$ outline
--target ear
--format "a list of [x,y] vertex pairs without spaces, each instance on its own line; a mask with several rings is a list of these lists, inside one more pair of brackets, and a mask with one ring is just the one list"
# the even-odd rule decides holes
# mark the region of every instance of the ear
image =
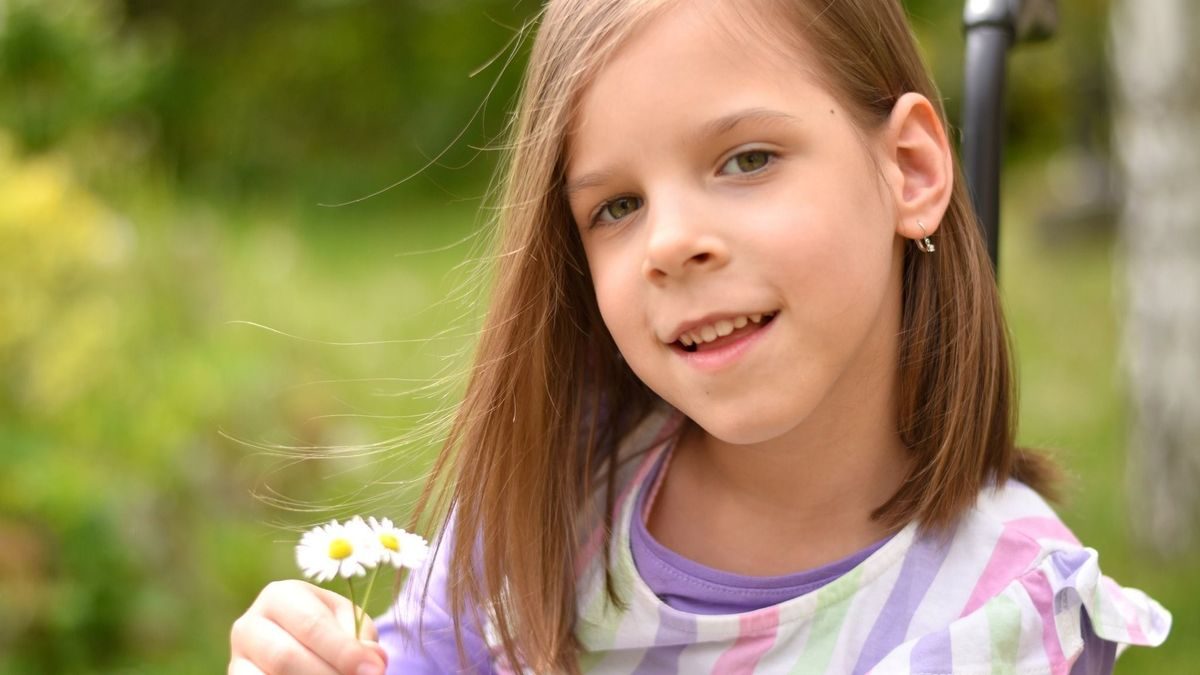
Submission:
[[927,98],[920,94],[910,92],[901,96],[892,109],[882,137],[882,168],[892,195],[897,214],[896,232],[902,236],[911,239],[919,239],[936,231],[946,211],[952,192],[954,175],[952,153],[944,128],[933,106]]

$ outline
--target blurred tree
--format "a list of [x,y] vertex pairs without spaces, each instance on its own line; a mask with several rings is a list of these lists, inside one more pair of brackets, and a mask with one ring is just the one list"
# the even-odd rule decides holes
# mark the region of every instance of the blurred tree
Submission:
[[1162,554],[1178,554],[1195,544],[1200,517],[1200,365],[1200,189],[1200,68],[1200,4],[1192,0],[1115,0],[1112,9],[1112,65],[1119,97],[1113,138],[1125,173],[1125,199],[1121,224],[1126,258],[1129,308],[1126,329],[1134,420],[1131,442],[1131,477],[1137,517],[1136,534]]
[[140,105],[156,63],[145,40],[122,30],[121,7],[104,0],[8,0],[0,3],[0,89],[9,94],[0,100],[0,126],[11,132],[21,152],[34,153],[78,142],[80,138],[131,129],[123,125]]
[[[128,23],[132,30],[166,36],[173,49],[166,76],[159,80],[150,106],[161,126],[161,151],[175,174],[189,184],[201,184],[237,198],[284,190],[304,192],[321,202],[355,198],[414,172],[450,146],[440,163],[400,190],[408,199],[433,193],[444,201],[445,193],[476,188],[492,169],[491,161],[475,161],[476,148],[500,132],[504,109],[517,83],[518,64],[501,77],[503,56],[473,79],[470,75],[504,49],[524,21],[535,13],[538,3],[528,0],[476,0],[469,2],[334,0],[269,0],[249,3],[238,0],[123,0]],[[489,98],[491,115],[473,116],[474,111]],[[489,97],[489,90],[497,80],[500,87]]]
[[[0,127],[10,128],[24,150],[40,151],[71,141],[80,157],[102,156],[96,162],[128,171],[131,154],[142,153],[185,186],[209,197],[261,200],[284,191],[303,195],[308,203],[344,201],[369,193],[418,171],[434,156],[439,160],[396,191],[397,199],[474,197],[494,168],[493,153],[477,151],[501,133],[526,50],[509,48],[521,25],[537,15],[539,0],[266,0],[250,3],[233,0],[9,0],[1,4],[0,88],[17,94],[0,101]],[[1078,99],[1076,83],[1096,60],[1105,6],[1104,0],[1063,0],[1064,25],[1072,26],[1048,47],[1022,51],[1014,62],[1006,144],[1013,158],[1043,154],[1075,132],[1067,126],[1080,117],[1058,114]],[[958,120],[962,67],[961,0],[903,0],[940,84],[952,119]]]

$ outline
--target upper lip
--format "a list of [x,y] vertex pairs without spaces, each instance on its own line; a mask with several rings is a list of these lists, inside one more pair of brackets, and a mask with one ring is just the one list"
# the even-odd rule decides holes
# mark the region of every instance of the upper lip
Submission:
[[668,334],[668,339],[663,340],[664,344],[671,344],[679,340],[681,336],[685,333],[704,326],[714,324],[722,319],[731,320],[743,316],[750,316],[756,314],[766,315],[775,313],[779,310],[772,309],[770,310],[756,310],[729,312],[714,312],[695,319],[690,319],[676,325]]

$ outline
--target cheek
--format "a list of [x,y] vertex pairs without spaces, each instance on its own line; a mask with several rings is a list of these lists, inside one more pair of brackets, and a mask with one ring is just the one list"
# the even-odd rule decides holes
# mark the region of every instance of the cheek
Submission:
[[589,250],[587,256],[592,282],[601,316],[607,329],[622,352],[626,350],[629,339],[632,317],[636,315],[636,299],[633,295],[628,276],[629,272],[620,265],[621,259],[605,251]]
[[862,189],[844,193],[842,199],[803,199],[798,201],[790,213],[774,213],[769,238],[759,243],[774,257],[772,265],[793,314],[806,328],[806,338],[837,352],[861,333],[877,314],[893,271],[894,229],[877,195]]

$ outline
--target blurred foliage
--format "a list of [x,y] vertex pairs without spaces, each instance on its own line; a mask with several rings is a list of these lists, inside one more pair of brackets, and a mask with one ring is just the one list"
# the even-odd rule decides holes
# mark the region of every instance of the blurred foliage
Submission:
[[[145,105],[154,122],[161,154],[182,179],[233,194],[285,189],[317,190],[328,201],[360,197],[364,185],[379,187],[439,156],[439,167],[423,174],[406,193],[410,197],[477,186],[493,168],[490,160],[474,161],[479,152],[454,140],[463,132],[472,146],[487,143],[502,127],[504,107],[516,86],[518,67],[506,78],[498,78],[512,38],[537,5],[529,1],[489,0],[483,2],[330,0],[243,2],[235,0],[128,0],[126,9],[128,31],[153,34],[169,55]],[[475,114],[498,79],[489,114]],[[471,75],[497,57],[493,66]]]
[[41,151],[69,143],[76,136],[101,133],[101,128],[115,126],[141,105],[153,85],[155,64],[145,36],[121,32],[122,9],[109,2],[80,2],[69,0],[8,0],[0,6],[3,30],[0,34],[0,87],[16,96],[7,96],[0,108],[0,123],[17,137],[22,151]]
[[[460,370],[479,309],[458,292],[469,279],[455,266],[478,252],[478,202],[495,157],[484,148],[502,128],[524,55],[510,44],[538,5],[531,0],[210,0],[0,0],[0,256],[0,595],[0,673],[200,673],[224,667],[228,627],[267,580],[294,574],[290,559],[294,528],[360,507],[402,519],[437,435],[427,424],[454,403],[455,380],[442,375]],[[1045,236],[1050,212],[1071,206],[1071,156],[1105,152],[1107,128],[1103,62],[1106,2],[1063,0],[1063,32],[1050,44],[1023,46],[1010,61],[1009,181],[1004,264],[1005,293],[1022,362],[1024,440],[1058,448],[1081,478],[1067,517],[1104,554],[1109,574],[1152,593],[1177,613],[1177,633],[1167,649],[1126,654],[1122,672],[1184,672],[1200,653],[1179,638],[1196,631],[1198,584],[1187,565],[1151,565],[1130,546],[1124,525],[1121,475],[1124,432],[1109,241],[1102,229],[1083,239]],[[961,99],[961,0],[912,0],[906,2],[953,119]],[[366,202],[332,210],[315,205],[367,195],[415,172],[417,178]]]

